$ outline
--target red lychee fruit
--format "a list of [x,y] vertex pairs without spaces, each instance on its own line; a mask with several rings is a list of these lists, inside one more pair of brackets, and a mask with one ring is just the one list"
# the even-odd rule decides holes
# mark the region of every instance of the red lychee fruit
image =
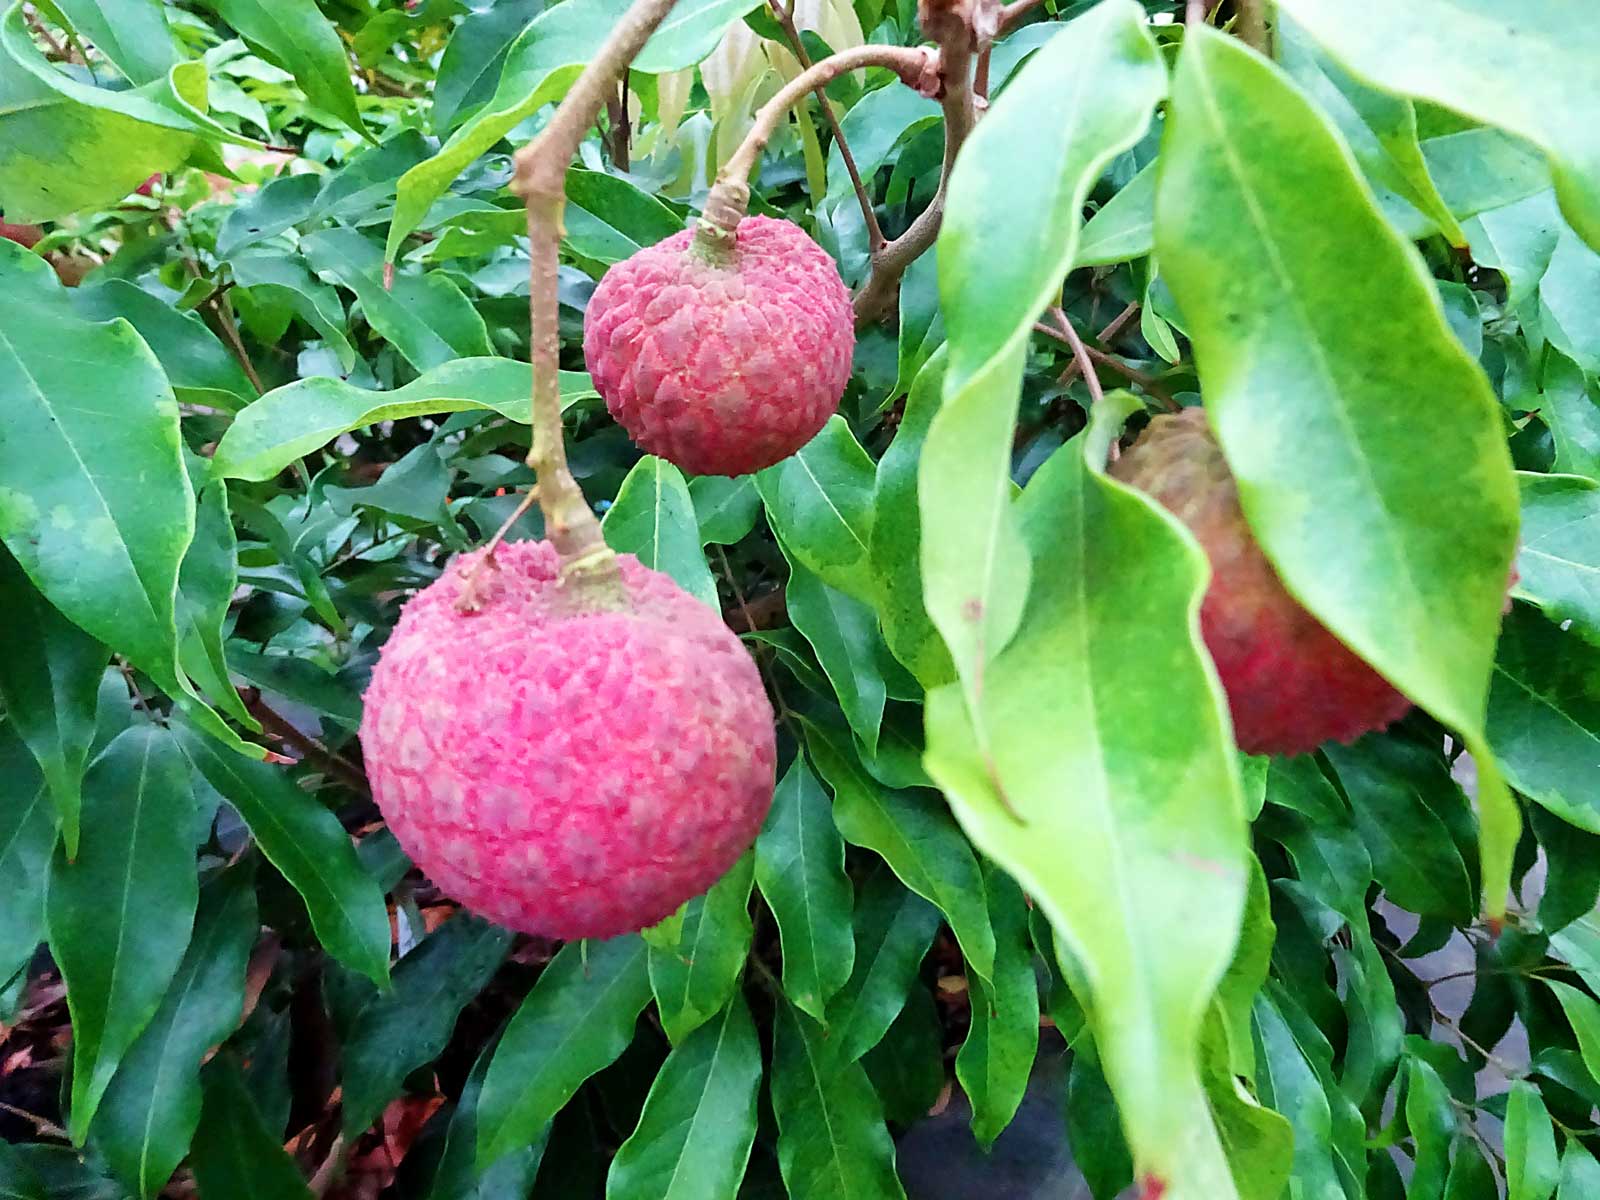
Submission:
[[1110,474],[1153,497],[1186,525],[1206,553],[1213,573],[1199,613],[1201,632],[1228,698],[1237,745],[1247,753],[1289,755],[1311,751],[1327,740],[1347,742],[1392,723],[1408,711],[1412,703],[1337,638],[1287,592],[1251,534],[1241,510],[1236,484],[1200,408],[1188,408],[1179,413],[1156,416],[1132,447],[1108,469]]
[[679,233],[611,267],[595,290],[585,316],[584,355],[594,384],[612,414],[639,446],[694,474],[738,476],[773,465],[807,444],[836,410],[850,372],[855,338],[850,296],[831,257],[794,223],[758,216],[740,220],[732,248],[707,249],[690,230]]
[[558,583],[558,556],[546,542],[504,544],[475,582],[478,611],[458,612],[457,599],[482,550],[457,558],[438,580],[409,600],[372,673],[359,735],[374,797],[403,849],[435,884],[466,907],[510,929],[556,938],[604,938],[654,925],[715,882],[755,840],[774,794],[774,716],[754,661],[717,613],[629,554],[619,556],[629,610],[577,611]]

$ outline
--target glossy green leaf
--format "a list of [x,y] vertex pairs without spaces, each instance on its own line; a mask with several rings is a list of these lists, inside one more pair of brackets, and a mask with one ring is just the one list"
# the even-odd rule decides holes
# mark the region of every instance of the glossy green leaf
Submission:
[[164,301],[125,279],[110,279],[68,290],[71,306],[83,319],[102,323],[121,317],[131,324],[158,359],[179,401],[234,410],[253,400],[257,394],[234,357],[195,314],[179,312]]
[[1523,537],[1517,560],[1518,579],[1514,594],[1535,603],[1556,623],[1571,621],[1577,632],[1600,645],[1600,482],[1567,475],[1535,475],[1518,474],[1522,501]]
[[[1089,190],[1110,160],[1140,139],[1165,88],[1165,72],[1141,7],[1130,0],[1107,0],[1066,26],[1021,69],[968,140],[950,180],[946,214],[938,245],[940,284],[949,348],[942,407],[929,430],[919,470],[924,591],[929,614],[950,650],[970,704],[977,704],[984,664],[999,654],[1017,631],[1028,591],[1029,559],[1011,508],[1011,456],[1021,374],[1033,323],[1052,301],[1077,254],[1079,215]],[[1014,207],[1009,201],[1019,195],[1050,196],[1051,203]],[[1062,120],[1040,123],[1038,113],[1061,112]],[[1007,220],[993,219],[1003,207]]]
[[780,930],[784,993],[796,1006],[819,1021],[825,1021],[826,1005],[851,975],[855,951],[851,921],[853,891],[844,869],[844,846],[827,796],[802,754],[797,756],[777,786],[768,818],[756,842],[756,880]]
[[702,544],[732,545],[748,535],[754,527],[761,510],[761,501],[752,477],[696,476],[688,481],[688,488],[695,507]]
[[180,666],[215,704],[255,732],[260,726],[244,706],[230,678],[230,668],[223,646],[223,627],[227,621],[237,582],[237,537],[232,524],[226,486],[219,480],[202,490],[197,501],[195,534],[180,567],[176,607]]
[[[892,86],[870,91],[853,105],[840,121],[842,132],[863,179],[871,179],[874,173],[887,162],[896,147],[918,132],[940,121],[940,109],[937,103],[909,88]],[[821,207],[835,208],[854,196],[852,183],[837,144],[832,144],[829,151],[828,174],[828,193]]]
[[407,1074],[438,1056],[447,1044],[461,1009],[476,997],[502,962],[511,944],[512,933],[463,912],[427,936],[395,965],[390,988],[373,996],[355,1017],[342,1045],[343,1127],[348,1139],[368,1128],[397,1093]]
[[7,1200],[49,1200],[44,1183],[28,1162],[9,1142],[0,1142],[0,1196]]
[[368,323],[421,372],[462,358],[493,355],[484,320],[455,284],[441,273],[417,275],[397,271],[386,287],[384,262],[379,247],[354,230],[330,227],[302,240],[302,249],[314,272],[332,277],[356,294]]
[[1569,1139],[1562,1155],[1560,1187],[1557,1194],[1558,1200],[1583,1200],[1587,1197],[1600,1193],[1600,1163],[1577,1139]]
[[657,199],[618,176],[592,171],[570,170],[566,180],[567,206],[563,218],[565,240],[570,249],[582,256],[607,265],[624,260],[641,249],[682,231],[686,223]]
[[895,1149],[883,1120],[879,1101],[859,1064],[839,1064],[821,1028],[797,1008],[782,1002],[777,1005],[770,1089],[778,1128],[777,1151],[785,1188],[791,1200],[832,1200],[847,1196],[855,1200],[902,1200],[905,1194],[894,1169]]
[[906,1004],[909,992],[917,985],[917,972],[939,926],[939,911],[922,897],[902,885],[889,867],[880,864],[863,884],[853,918],[855,951],[852,974],[830,1003],[828,1018],[829,1036],[841,1062],[855,1062],[881,1041]]
[[1262,995],[1255,1003],[1255,1025],[1259,1047],[1257,1055],[1257,1081],[1261,1102],[1284,1114],[1291,1124],[1294,1140],[1290,1192],[1307,1200],[1345,1200],[1335,1163],[1330,1098],[1308,1059],[1296,1043],[1293,1031],[1269,998]]
[[417,1193],[426,1200],[526,1200],[530,1193],[548,1141],[548,1130],[480,1171],[476,1159],[477,1131],[477,1111],[483,1080],[497,1043],[491,1041],[478,1057],[463,1087],[445,1130],[442,1149],[426,1190]]
[[[175,169],[188,157],[196,142],[194,123],[161,100],[172,95],[165,78],[123,93],[94,87],[60,71],[36,48],[25,22],[22,3],[16,3],[0,23],[0,206],[9,222],[45,221],[82,210],[111,204],[130,193],[151,174]],[[204,77],[204,68],[196,62],[182,73],[186,86]]]
[[[1535,0],[1509,9],[1490,0],[1424,0],[1397,6],[1381,0],[1282,0],[1282,8],[1351,70],[1387,90],[1424,98],[1485,122],[1503,127],[1539,145],[1548,155],[1567,219],[1600,249],[1600,81],[1583,65],[1600,53],[1600,36],[1584,18],[1588,10],[1583,0]],[[1497,64],[1491,78],[1470,65],[1488,56]]]
[[1600,799],[1593,786],[1595,764],[1600,753],[1600,647],[1558,627],[1519,604],[1507,618],[1490,694],[1488,733],[1510,781],[1520,791],[1566,821],[1592,833],[1600,833]]
[[1499,1189],[1496,1173],[1484,1156],[1485,1152],[1477,1141],[1465,1136],[1458,1135],[1455,1141],[1450,1169],[1444,1193],[1444,1200],[1499,1200]]
[[444,133],[492,97],[510,47],[523,30],[544,9],[544,0],[499,0],[492,7],[471,11],[455,28],[441,58],[435,82],[430,117],[434,131]]
[[1258,827],[1287,849],[1300,881],[1316,899],[1353,923],[1365,921],[1366,894],[1373,878],[1372,860],[1349,808],[1310,756],[1272,759],[1267,778],[1267,805]]
[[114,18],[95,0],[49,0],[49,5],[65,17],[78,35],[111,61],[132,84],[139,85],[164,78],[171,67],[179,61],[179,53],[160,0],[136,0],[116,6]]
[[606,1180],[606,1200],[733,1200],[738,1194],[756,1132],[757,1093],[763,1072],[760,1045],[744,999],[735,993],[721,1012],[671,1051],[650,1089],[638,1125],[617,1151]]
[[66,851],[70,857],[77,853],[81,781],[94,731],[99,683],[108,657],[106,649],[63,617],[35,588],[8,550],[0,546],[0,610],[7,612],[11,630],[11,651],[0,658],[0,690],[10,722],[39,763],[62,828]]
[[[577,77],[580,67],[592,59],[610,28],[627,10],[627,0],[572,0],[553,6],[533,20],[510,47],[493,96],[455,132],[436,155],[408,171],[400,180],[394,217],[384,257],[393,261],[408,235],[419,226],[432,205],[464,168],[539,108],[561,97]],[[713,50],[727,26],[755,6],[758,0],[680,0],[633,62],[632,70],[647,73],[670,72],[694,65]]]
[[371,137],[362,122],[351,77],[352,66],[349,55],[336,30],[312,0],[214,0],[223,20],[255,47],[292,74],[312,104],[371,141]]
[[786,610],[793,625],[810,643],[833,688],[845,717],[869,755],[876,750],[887,692],[881,661],[887,650],[880,633],[877,615],[868,605],[827,585],[802,565],[793,563],[785,590]]
[[1142,169],[1084,224],[1074,260],[1074,267],[1109,265],[1149,255],[1153,243],[1156,164],[1152,163]]
[[1541,327],[1554,345],[1588,372],[1600,372],[1600,318],[1591,301],[1600,284],[1600,255],[1563,222],[1559,226],[1547,267],[1539,283],[1539,298],[1542,306]]
[[230,259],[241,314],[249,318],[248,305],[254,297],[282,305],[318,332],[335,352],[344,371],[351,371],[356,365],[356,351],[347,338],[345,311],[335,288],[318,280],[300,258],[272,254],[267,251],[248,251]]
[[1234,1071],[1231,1062],[1235,1055],[1229,1045],[1231,1040],[1221,1008],[1214,1006],[1204,1026],[1201,1048],[1201,1071],[1208,1103],[1240,1200],[1282,1200],[1292,1169],[1294,1132],[1286,1117],[1260,1104]]
[[979,1143],[988,1148],[1010,1122],[1022,1100],[1036,1056],[1039,1038],[1039,993],[1033,967],[1033,949],[1027,926],[1027,907],[1018,886],[999,868],[989,864],[984,870],[987,898],[996,940],[995,968],[992,987],[980,978],[970,978],[971,1024],[956,1059],[955,1073],[972,1107],[972,1130]]
[[1547,860],[1547,872],[1543,894],[1538,898],[1537,917],[1541,931],[1557,935],[1593,911],[1600,900],[1600,836],[1574,828],[1541,806],[1535,805],[1529,811],[1529,823]]
[[[1039,579],[1080,580],[1079,586],[1034,590],[1014,641],[984,668],[977,708],[953,684],[928,695],[926,765],[979,849],[1006,868],[1047,916],[1083,979],[1106,1074],[1123,1113],[1138,1172],[1160,1178],[1176,1196],[1230,1197],[1233,1185],[1197,1074],[1197,1042],[1207,1001],[1233,956],[1247,883],[1241,789],[1236,755],[1227,740],[1222,696],[1198,645],[1194,622],[1205,572],[1199,551],[1159,507],[1102,475],[1099,466],[1134,398],[1119,392],[1097,407],[1090,433],[1060,449],[1032,478],[1019,507],[1018,522]],[[1042,709],[1080,713],[1083,719],[1065,724],[1037,720]]]
[[756,485],[766,508],[768,522],[790,556],[816,574],[825,584],[869,603],[873,593],[868,553],[873,511],[874,466],[842,417],[834,415],[814,439],[794,455],[755,475]]
[[805,738],[817,771],[834,792],[834,821],[846,841],[877,852],[910,889],[933,903],[945,916],[960,943],[969,969],[984,979],[994,979],[995,940],[988,913],[981,867],[961,831],[937,797],[923,791],[886,789],[864,769],[853,751],[838,734],[808,723]]
[[[181,458],[177,405],[158,364],[130,325],[119,320],[103,325],[78,320],[67,310],[62,288],[46,263],[6,241],[0,247],[0,386],[9,397],[6,435],[0,447],[0,536],[46,598],[76,625],[128,657],[164,688],[177,693],[175,595],[179,565],[194,529],[194,503]],[[69,340],[74,353],[62,357],[53,348]]]
[[1576,987],[1547,978],[1546,983],[1559,1001],[1576,1037],[1582,1059],[1592,1078],[1600,1079],[1600,1003]]
[[755,854],[747,853],[709,891],[687,903],[674,945],[651,945],[648,966],[650,981],[664,1031],[675,1045],[717,1014],[735,992],[748,957],[753,929],[748,907],[754,872]]
[[318,174],[281,175],[267,182],[257,191],[229,211],[217,236],[216,251],[219,257],[230,258],[243,248],[279,235],[310,217],[323,189],[324,178]]
[[716,586],[703,553],[699,525],[690,491],[679,468],[663,459],[646,454],[630,470],[602,523],[606,541],[614,550],[635,555],[643,565],[671,576],[682,588],[712,608],[720,610]]
[[1449,1145],[1456,1128],[1456,1119],[1447,1088],[1433,1068],[1419,1058],[1409,1062],[1405,1106],[1406,1121],[1413,1141],[1414,1164],[1407,1196],[1416,1200],[1440,1200],[1447,1177]]
[[203,1057],[238,1026],[244,996],[246,967],[259,930],[253,879],[248,869],[232,868],[202,888],[191,942],[154,1017],[123,1059],[91,1127],[92,1139],[122,1183],[142,1197],[159,1193],[187,1152],[200,1119],[202,1103],[200,1068]]
[[82,823],[89,832],[71,863],[58,851],[50,869],[46,910],[50,947],[67,986],[74,1035],[70,1133],[81,1143],[119,1063],[152,1018],[189,942],[198,895],[193,860],[195,799],[189,771],[170,732],[145,724],[122,733],[99,757],[82,780]]
[[1526,1081],[1512,1083],[1507,1106],[1504,1133],[1506,1154],[1507,1200],[1548,1200],[1560,1180],[1560,1166],[1552,1122],[1538,1089]]
[[[447,363],[390,392],[372,392],[332,378],[306,378],[271,391],[241,413],[221,440],[213,458],[213,472],[218,476],[251,480],[266,480],[302,456],[314,451],[350,430],[388,420],[461,411],[489,410],[522,423],[528,422],[532,372],[527,364],[499,358],[472,358]],[[595,395],[586,373],[561,372],[562,405],[566,406]]]
[[920,458],[928,430],[941,403],[945,356],[939,352],[913,380],[896,436],[878,462],[869,560],[879,589],[875,604],[886,642],[896,658],[908,668],[926,688],[947,682],[954,676],[949,653],[930,618],[924,601],[920,559],[922,531],[918,497],[918,474]]
[[[939,302],[936,251],[922,255],[911,264],[901,282],[899,301],[899,328],[897,346],[898,372],[893,394],[906,393],[932,356],[944,342],[944,324]],[[897,432],[897,438],[903,434],[903,424]]]
[[57,840],[58,817],[38,763],[10,723],[0,724],[0,795],[6,799],[0,805],[0,877],[8,882],[0,892],[0,986],[32,957],[45,932],[45,893],[49,866]]
[[191,1162],[201,1196],[207,1199],[226,1197],[230,1200],[310,1200],[312,1194],[278,1138],[265,1125],[236,1061],[226,1052],[213,1060],[204,1073],[204,1101]]
[[[1483,747],[1482,719],[1507,572],[1516,536],[1515,486],[1494,397],[1481,370],[1451,333],[1420,257],[1383,221],[1328,122],[1273,66],[1232,39],[1202,28],[1187,42],[1177,74],[1158,180],[1156,241],[1165,276],[1188,321],[1212,424],[1239,485],[1240,501],[1253,533],[1290,591],[1328,627],[1421,706],[1462,734],[1479,764],[1484,902],[1491,916],[1503,913],[1520,818]],[[1228,243],[1226,267],[1216,255],[1220,238]]]
[[183,753],[209,784],[237,810],[268,859],[301,895],[320,941],[335,958],[381,985],[387,978],[391,936],[387,907],[374,879],[362,868],[349,837],[334,814],[296,785],[283,768],[224,753],[191,726],[179,725],[175,731]]
[[507,1027],[489,1067],[477,1111],[478,1162],[482,1168],[537,1137],[587,1078],[614,1061],[632,1041],[636,1019],[650,998],[645,941],[630,935],[601,942],[568,944],[547,967]]
[[1479,213],[1463,225],[1476,262],[1500,271],[1506,279],[1509,303],[1517,304],[1536,290],[1549,265],[1560,231],[1564,226],[1552,190],[1546,189],[1509,204]]

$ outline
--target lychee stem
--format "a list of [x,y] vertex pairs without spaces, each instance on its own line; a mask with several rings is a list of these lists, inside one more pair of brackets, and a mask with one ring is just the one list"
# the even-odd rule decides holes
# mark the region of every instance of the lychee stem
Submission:
[[931,97],[940,86],[939,55],[933,48],[863,45],[821,59],[789,82],[758,111],[752,128],[719,173],[703,211],[695,239],[696,249],[713,254],[730,246],[736,227],[748,210],[749,192],[748,180],[757,159],[788,112],[805,97],[845,73],[869,66],[884,66],[896,72],[903,82]]
[[621,75],[672,8],[676,0],[635,0],[566,95],[547,126],[515,155],[514,190],[524,197],[530,242],[530,338],[532,446],[526,462],[537,474],[539,503],[544,517],[546,537],[560,554],[562,583],[570,586],[573,602],[587,609],[627,607],[628,600],[614,552],[605,543],[600,524],[567,465],[559,390],[558,250],[563,228],[565,174],[584,136],[615,89]]

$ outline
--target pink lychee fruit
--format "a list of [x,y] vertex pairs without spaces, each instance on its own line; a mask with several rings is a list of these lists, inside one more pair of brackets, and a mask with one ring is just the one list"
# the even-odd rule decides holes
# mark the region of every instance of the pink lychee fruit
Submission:
[[629,609],[584,610],[559,583],[557,553],[545,542],[503,544],[475,583],[478,611],[460,612],[455,604],[482,550],[463,556],[406,604],[372,674],[359,736],[374,797],[402,847],[435,885],[466,907],[510,929],[556,938],[604,938],[654,925],[715,882],[755,840],[773,797],[775,757],[773,712],[753,659],[715,611],[630,555],[618,556]]
[[736,476],[760,470],[788,457],[812,439],[835,411],[849,376],[855,339],[850,296],[831,257],[794,223],[755,215],[739,221],[733,246],[709,249],[690,230],[679,233],[611,267],[595,290],[585,314],[584,356],[594,384],[612,414],[639,446],[693,474]]
[[1228,699],[1237,745],[1247,753],[1289,755],[1311,751],[1327,740],[1347,742],[1392,723],[1408,711],[1412,703],[1337,638],[1287,592],[1251,534],[1240,507],[1236,484],[1200,408],[1191,408],[1157,417],[1108,472],[1154,498],[1186,525],[1208,557],[1213,574],[1201,605],[1200,628]]

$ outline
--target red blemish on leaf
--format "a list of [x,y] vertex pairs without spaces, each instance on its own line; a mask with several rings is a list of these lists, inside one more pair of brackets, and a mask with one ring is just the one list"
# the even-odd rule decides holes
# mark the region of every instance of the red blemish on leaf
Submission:
[[383,271],[382,279],[384,290],[388,291],[392,289],[395,271],[393,262],[386,262]]
[[1153,1175],[1147,1175],[1142,1179],[1139,1200],[1161,1200],[1167,1189],[1166,1182]]
[[962,615],[965,620],[975,624],[982,620],[984,609],[983,603],[977,597],[966,599],[962,607]]
[[1486,924],[1492,940],[1497,940],[1504,929],[1505,922],[1503,917],[1490,916],[1486,918]]

